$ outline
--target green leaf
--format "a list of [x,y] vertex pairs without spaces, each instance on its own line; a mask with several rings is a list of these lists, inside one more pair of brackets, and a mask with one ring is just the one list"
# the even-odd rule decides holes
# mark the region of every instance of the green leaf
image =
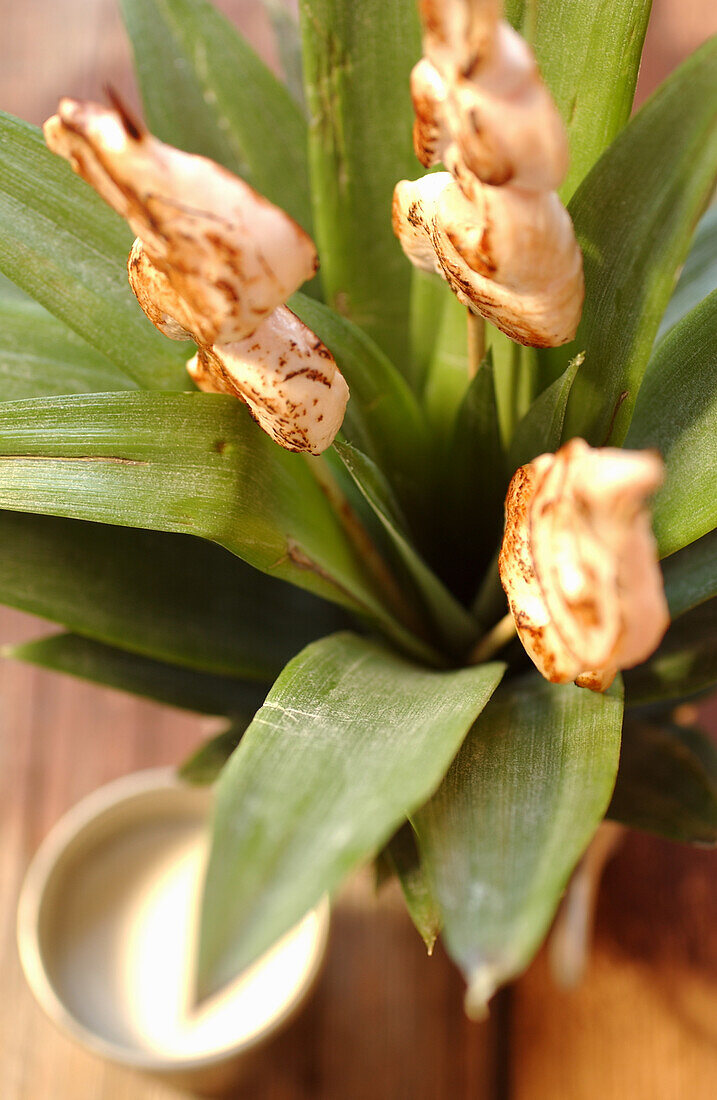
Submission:
[[564,439],[582,435],[592,445],[603,445],[608,438],[616,446],[625,438],[642,377],[674,282],[675,272],[684,259],[695,224],[712,190],[717,162],[717,35],[682,65],[665,82],[608,149],[573,198],[570,209],[584,256],[586,292],[582,321],[574,342],[548,355],[558,371],[581,350],[587,356],[572,388],[566,415]]
[[408,663],[382,647],[349,634],[338,634],[309,646],[284,669],[219,780],[211,851],[204,894],[199,962],[199,995],[206,996],[257,958],[356,866],[381,846],[407,816],[433,792],[468,729],[498,683],[505,666],[493,664],[450,672],[430,672]]
[[534,47],[541,71],[567,127],[570,141],[570,168],[560,191],[564,202],[568,199],[594,163],[626,124],[630,115],[652,0],[614,0],[608,5],[589,0],[529,0],[527,20],[527,34]]
[[413,113],[409,89],[409,74],[421,53],[418,17],[413,0],[300,0],[306,96],[310,114],[309,152],[316,238],[322,262],[322,280],[330,303],[366,331],[403,371],[408,369],[408,327],[411,268],[391,230],[392,191],[400,178],[418,175],[419,167],[412,150]]
[[231,755],[239,743],[249,723],[245,721],[238,722],[234,721],[227,729],[206,741],[182,763],[178,770],[179,777],[190,784],[200,786],[214,783]]
[[0,302],[4,306],[8,306],[18,304],[29,304],[33,301],[27,294],[12,282],[4,275],[0,272]]
[[46,669],[67,674],[105,686],[114,688],[170,705],[208,714],[253,713],[260,705],[266,690],[257,684],[195,671],[144,657],[72,634],[57,634],[34,642],[3,648],[3,656],[33,664]]
[[678,322],[717,288],[717,205],[710,208],[703,216],[697,227],[690,251],[669,302],[657,334],[658,341]]
[[58,623],[74,632],[151,658],[217,674],[272,681],[286,662],[310,641],[342,626],[340,610],[298,589],[258,572],[224,549],[195,537],[22,513],[0,512],[0,602]]
[[40,130],[0,112],[0,271],[116,365],[126,375],[147,389],[191,389],[184,365],[191,354],[190,345],[173,342],[160,334],[144,316],[128,284],[126,263],[133,236],[125,224],[70,168],[67,162],[46,149]]
[[[454,297],[445,282],[435,274],[414,267],[412,273],[410,304],[410,380],[415,392],[420,393],[424,390],[427,376],[434,357],[440,324],[443,317],[448,296]],[[464,326],[463,335],[463,351],[466,343]]]
[[713,846],[717,844],[717,751],[711,738],[699,729],[667,724],[626,721],[618,777],[608,816],[630,827],[653,833],[671,840]]
[[399,880],[409,914],[426,947],[430,956],[441,929],[441,917],[436,901],[432,894],[422,866],[414,834],[410,824],[406,823],[390,840],[385,850],[387,859]]
[[277,446],[253,422],[237,400],[221,395],[133,393],[74,396],[8,403],[0,407],[0,508],[197,535],[222,544],[254,567],[366,615],[410,651],[425,656],[425,648],[394,620],[356,555],[341,524],[302,455],[291,454]]
[[131,38],[148,126],[162,141],[211,158],[243,178],[267,198],[284,209],[310,232],[311,220],[305,118],[289,92],[265,65],[231,23],[205,0],[122,0],[123,15]]
[[303,72],[300,31],[291,0],[263,0],[268,15],[273,29],[285,83],[294,100],[303,108],[304,104]]
[[347,444],[335,443],[335,448],[359,489],[370,505],[388,535],[392,546],[414,585],[419,598],[443,646],[458,656],[462,655],[477,638],[478,626],[467,611],[453,596],[421,557],[412,544],[400,511],[380,470],[361,452]]
[[474,616],[481,626],[482,632],[486,632],[508,613],[508,608],[506,596],[501,583],[498,566],[500,547],[497,548],[482,578],[477,586],[477,590],[471,604],[471,610]]
[[490,324],[486,324],[486,346],[492,355],[494,364],[496,399],[502,439],[506,448],[510,445],[517,425],[529,411],[539,389],[539,363],[537,349],[516,344],[503,333]]
[[468,981],[467,1007],[479,1013],[498,986],[521,972],[531,959],[547,929],[570,874],[604,815],[613,788],[619,755],[622,701],[617,687],[603,696],[571,685],[555,686],[533,676],[502,687],[477,721],[434,798],[413,818],[428,879],[443,914],[445,944]]
[[28,299],[13,299],[0,297],[0,400],[4,401],[46,395],[111,391],[134,389],[135,385],[108,360],[37,304]]
[[560,446],[566,409],[570,392],[579,369],[585,358],[584,353],[580,353],[569,364],[561,376],[538,396],[518,425],[510,449],[509,467],[512,472],[526,464],[542,453],[555,452]]
[[374,461],[386,476],[411,522],[419,527],[425,515],[425,497],[429,471],[429,442],[426,420],[415,396],[402,376],[372,340],[356,326],[330,308],[301,294],[295,294],[290,301],[290,306],[330,349],[349,386],[351,394],[343,426],[347,438]]
[[505,17],[516,30],[520,31],[522,27],[525,14],[526,0],[506,0],[504,5]]
[[465,396],[470,380],[468,358],[466,309],[451,292],[445,300],[426,380],[424,395],[424,403],[428,420],[438,441],[445,445],[452,435],[458,410]]
[[451,537],[442,553],[446,561],[446,572],[455,588],[461,595],[472,596],[479,577],[501,538],[503,527],[503,504],[506,486],[506,461],[501,439],[492,355],[490,350],[469,386],[458,412],[445,463],[445,482],[442,492],[444,530],[451,532]]
[[717,682],[717,599],[713,598],[682,615],[671,625],[661,645],[647,662],[625,673],[626,702],[630,706],[672,702],[711,689]]
[[655,350],[639,394],[632,423],[626,439],[626,447],[656,447],[666,463],[666,480],[654,499],[654,528],[661,556],[667,556],[708,533],[717,526],[717,295],[716,291],[671,329]]
[[670,614],[673,619],[717,594],[717,529],[679,551],[662,562],[663,578]]

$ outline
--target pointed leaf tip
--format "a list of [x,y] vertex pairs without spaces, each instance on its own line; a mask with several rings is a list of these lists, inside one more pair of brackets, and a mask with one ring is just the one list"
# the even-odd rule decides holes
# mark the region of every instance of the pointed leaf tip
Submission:
[[489,1002],[496,992],[506,975],[494,964],[485,963],[477,967],[470,980],[464,998],[464,1010],[469,1019],[478,1022],[487,1020],[490,1014]]

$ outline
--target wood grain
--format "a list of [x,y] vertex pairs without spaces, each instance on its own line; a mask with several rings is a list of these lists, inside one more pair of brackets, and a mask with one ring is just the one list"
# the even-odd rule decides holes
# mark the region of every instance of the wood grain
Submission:
[[[717,887],[711,855],[633,835],[607,871],[598,912],[595,950],[583,986],[573,993],[558,992],[551,984],[544,953],[516,986],[499,1001],[488,1024],[470,1024],[462,1013],[462,982],[440,949],[429,960],[392,889],[375,900],[366,874],[351,881],[337,905],[326,967],[313,999],[293,1027],[266,1051],[253,1079],[235,1094],[255,1100],[654,1100],[712,1100],[717,1079],[717,939],[713,926]],[[42,837],[67,808],[102,783],[139,768],[178,762],[207,729],[204,720],[7,661],[0,663],[0,1091],[1,1100],[166,1100],[177,1095],[163,1085],[98,1060],[61,1036],[44,1017],[24,984],[15,947],[15,909],[22,876]],[[39,123],[53,110],[61,93],[97,98],[108,81],[133,98],[128,52],[114,0],[0,0],[0,107]],[[717,10],[711,0],[655,0],[649,52],[641,76],[641,96],[706,35],[717,30]],[[219,4],[263,51],[271,50],[260,0],[219,0]],[[0,643],[30,639],[47,629],[35,619],[0,610]]]
[[595,1100],[643,1100],[712,1100],[717,1082],[717,940],[714,927],[717,897],[714,855],[632,833],[606,873],[600,897],[594,949],[583,985],[573,992],[558,992],[550,982],[544,950],[514,992],[511,1026],[512,1060],[511,1096],[518,1100]]

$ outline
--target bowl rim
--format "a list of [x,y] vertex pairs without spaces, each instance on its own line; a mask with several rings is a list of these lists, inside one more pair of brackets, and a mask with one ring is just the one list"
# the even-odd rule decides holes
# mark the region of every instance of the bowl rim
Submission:
[[207,1069],[227,1062],[262,1045],[287,1023],[298,1010],[316,981],[324,961],[330,922],[329,898],[324,897],[313,910],[317,917],[317,935],[304,978],[295,995],[263,1029],[247,1038],[202,1054],[183,1057],[179,1054],[161,1055],[113,1041],[90,1029],[78,1019],[65,1003],[50,978],[44,961],[40,935],[40,920],[45,894],[58,864],[87,831],[115,807],[155,792],[173,790],[199,796],[205,791],[207,807],[211,804],[211,787],[201,788],[182,781],[173,767],[155,767],[127,774],[111,781],[82,798],[58,820],[41,843],[29,865],[22,884],[18,902],[16,932],[20,960],[28,985],[47,1017],[65,1034],[95,1054],[126,1067],[162,1074],[182,1073]]

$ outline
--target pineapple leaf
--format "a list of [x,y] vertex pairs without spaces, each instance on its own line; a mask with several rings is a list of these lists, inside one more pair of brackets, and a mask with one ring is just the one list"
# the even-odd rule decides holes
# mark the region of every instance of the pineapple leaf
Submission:
[[507,449],[513,438],[517,425],[527,414],[539,389],[539,373],[540,367],[537,349],[517,344],[492,325],[486,324],[486,345],[493,358],[495,375],[496,398],[502,438]]
[[369,859],[409,814],[432,793],[470,726],[500,680],[504,665],[492,664],[451,672],[431,672],[410,664],[372,642],[344,632],[314,643],[297,656],[281,674],[219,779],[211,849],[203,902],[199,958],[199,996],[206,996],[254,961],[359,863]]
[[430,955],[441,930],[441,915],[422,866],[414,834],[410,824],[406,822],[391,839],[384,850],[389,866],[395,873],[399,880],[408,912]]
[[329,303],[367,332],[403,372],[409,372],[408,324],[411,269],[391,229],[392,189],[400,178],[420,174],[412,147],[413,113],[409,90],[409,73],[420,55],[420,39],[416,3],[412,0],[300,0],[306,97],[310,113],[309,152],[315,234],[322,262],[322,280]]
[[426,420],[415,396],[402,376],[372,340],[359,328],[330,308],[300,293],[290,299],[290,307],[330,348],[350,388],[351,394],[343,426],[347,438],[375,462],[389,481],[401,505],[418,531],[425,516],[427,484],[429,480],[429,440]]
[[672,619],[697,606],[713,596],[717,596],[717,528],[663,561],[662,566],[665,591]]
[[272,681],[285,663],[310,641],[345,625],[347,619],[339,609],[291,586],[256,571],[222,548],[200,538],[26,513],[0,511],[0,602],[60,624],[70,631],[157,660],[215,674]]
[[17,400],[45,395],[114,391],[136,388],[135,384],[105,357],[31,299],[0,297],[0,401]]
[[657,447],[666,462],[666,480],[654,499],[653,522],[661,556],[667,556],[713,530],[717,524],[717,296],[717,290],[669,331],[655,350],[638,397],[633,420],[625,442],[629,448]]
[[131,39],[148,126],[162,141],[215,160],[243,178],[267,198],[284,209],[310,233],[312,220],[309,190],[305,116],[289,93],[232,25],[207,0],[122,0],[122,10]]
[[621,688],[615,686],[603,696],[569,685],[556,686],[532,676],[501,687],[475,723],[437,793],[412,819],[417,832],[425,871],[442,913],[446,948],[462,969],[468,983],[467,1008],[479,1014],[497,987],[523,970],[543,938],[571,872],[606,811],[618,766],[622,712]]
[[250,722],[235,719],[229,727],[206,741],[181,764],[178,770],[179,777],[190,784],[200,786],[214,783],[239,742]]
[[466,309],[458,300],[452,292],[445,297],[435,337],[434,344],[426,378],[423,398],[428,420],[440,445],[446,447],[453,433],[457,414],[470,383],[467,340],[467,320]]
[[3,656],[33,664],[46,669],[71,675],[104,686],[135,694],[165,704],[201,713],[216,715],[251,714],[260,706],[267,689],[258,684],[196,671],[147,658],[76,635],[63,633],[16,646],[4,647]]
[[560,190],[564,202],[568,200],[591,167],[629,120],[652,0],[614,0],[608,5],[589,0],[530,0],[526,22],[526,33],[535,50],[540,68],[568,130],[570,145],[570,168]]
[[717,846],[717,750],[710,737],[697,728],[687,728],[673,724],[630,720],[625,722],[618,779],[608,813],[609,817],[630,827],[650,832],[671,840],[710,846]]
[[521,32],[525,16],[526,0],[505,0],[504,7],[505,17],[515,29]]
[[712,190],[717,162],[717,36],[702,47],[670,76],[608,149],[573,198],[570,207],[585,261],[586,297],[582,320],[575,341],[548,356],[559,371],[580,351],[586,351],[585,363],[577,375],[568,401],[564,437],[583,436],[592,445],[621,444],[627,432],[637,394],[661,318],[672,291],[676,271],[685,258],[695,224]]
[[22,290],[12,282],[4,275],[0,272],[0,303],[4,306],[19,304],[27,304],[32,302],[32,299]]
[[501,439],[492,353],[490,349],[473,379],[458,410],[452,438],[447,452],[442,493],[443,523],[453,534],[449,544],[443,552],[447,562],[447,573],[461,594],[472,595],[476,583],[500,540],[503,527],[503,504],[506,486],[506,461]]
[[358,612],[380,625],[399,645],[427,660],[432,653],[394,619],[369,579],[342,526],[304,458],[281,449],[253,423],[237,399],[218,395],[132,392],[17,401],[0,406],[0,507],[202,536],[227,547],[254,567]]
[[[414,267],[411,273],[410,318],[410,381],[413,388],[419,395],[423,392],[430,367],[434,357],[438,333],[448,298],[454,297],[444,281],[438,275]],[[464,329],[462,347],[465,352],[466,335]]]
[[156,389],[190,389],[184,363],[191,353],[162,335],[146,320],[129,286],[125,265],[133,237],[124,223],[73,171],[65,160],[49,152],[38,129],[0,112],[0,271],[141,386]]
[[509,466],[511,472],[533,460],[539,454],[556,451],[560,444],[568,399],[576,376],[585,357],[582,352],[570,362],[561,376],[541,393],[518,424],[510,447]]
[[690,250],[662,320],[657,336],[657,342],[677,323],[717,288],[717,204],[704,214],[697,227]]
[[712,689],[717,683],[717,598],[712,598],[680,616],[672,623],[661,645],[644,664],[625,672],[626,703],[631,706],[659,703],[666,704]]
[[284,82],[295,101],[304,109],[305,104],[303,82],[303,69],[301,47],[301,39],[297,16],[294,11],[292,0],[262,0],[269,17],[274,34],[274,38],[279,55]]
[[404,520],[381,471],[360,451],[344,443],[336,443],[335,448],[354,481],[384,528],[392,546],[407,572],[444,648],[452,651],[455,657],[461,656],[476,639],[479,631],[478,625],[462,605],[456,600],[414,548]]

